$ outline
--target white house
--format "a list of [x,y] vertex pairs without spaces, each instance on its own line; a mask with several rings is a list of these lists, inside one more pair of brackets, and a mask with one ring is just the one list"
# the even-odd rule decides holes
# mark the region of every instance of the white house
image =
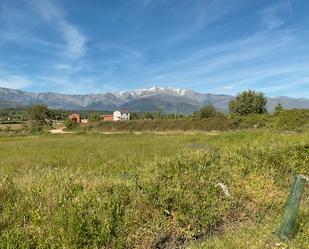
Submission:
[[114,121],[125,120],[130,120],[130,113],[126,110],[117,110],[113,112],[113,119]]

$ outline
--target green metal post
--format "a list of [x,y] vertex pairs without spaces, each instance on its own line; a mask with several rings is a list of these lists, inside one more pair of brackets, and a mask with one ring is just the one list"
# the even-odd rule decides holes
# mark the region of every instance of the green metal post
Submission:
[[307,177],[300,175],[296,177],[296,178],[288,198],[283,216],[283,220],[277,231],[277,233],[278,237],[282,240],[290,239],[292,236],[296,226],[298,210],[300,205],[305,186],[306,182],[308,179]]

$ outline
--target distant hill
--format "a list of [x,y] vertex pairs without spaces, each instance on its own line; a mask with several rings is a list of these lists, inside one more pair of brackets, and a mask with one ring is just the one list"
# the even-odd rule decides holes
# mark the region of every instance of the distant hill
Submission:
[[[215,94],[199,93],[192,90],[166,87],[151,87],[153,88],[125,92],[78,95],[71,95],[55,93],[34,93],[5,88],[0,88],[0,108],[27,106],[40,103],[47,104],[49,108],[56,109],[81,110],[114,110],[120,108],[125,108],[131,111],[154,111],[161,110],[168,113],[174,112],[187,114],[197,110],[202,106],[208,104],[212,104],[219,110],[224,111],[228,111],[228,104],[234,97],[230,95],[220,94]],[[268,102],[267,107],[269,111],[272,111],[277,103],[281,103],[284,108],[309,108],[309,99],[303,98],[278,97],[276,98],[268,98]]]

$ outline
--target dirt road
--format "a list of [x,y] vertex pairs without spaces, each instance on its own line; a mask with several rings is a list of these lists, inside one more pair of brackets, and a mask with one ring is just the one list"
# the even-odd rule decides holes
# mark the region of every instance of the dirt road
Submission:
[[50,133],[55,134],[63,134],[76,133],[74,132],[64,131],[65,127],[61,127],[59,128],[53,129],[49,131]]
[[[96,133],[103,134],[121,134],[132,133],[137,135],[146,134],[168,135],[183,134],[187,134],[191,135],[202,134],[211,135],[213,136],[218,135],[221,133],[214,131],[209,132],[197,131],[161,131],[163,132],[153,131],[134,132],[126,131],[111,131],[109,132],[98,132]],[[70,131],[64,131],[65,127],[61,127],[59,128],[58,128],[50,130],[50,133],[55,134],[71,134],[76,133],[78,132]]]

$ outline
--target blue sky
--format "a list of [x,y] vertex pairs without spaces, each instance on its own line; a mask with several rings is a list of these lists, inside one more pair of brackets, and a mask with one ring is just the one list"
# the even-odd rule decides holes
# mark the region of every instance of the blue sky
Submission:
[[0,86],[38,92],[54,91],[68,93],[92,93],[131,90],[156,86],[166,86],[191,89],[202,92],[235,94],[245,89],[254,89],[262,91],[271,96],[286,95],[296,97],[309,97],[309,1],[304,0],[92,0],[0,0]]

